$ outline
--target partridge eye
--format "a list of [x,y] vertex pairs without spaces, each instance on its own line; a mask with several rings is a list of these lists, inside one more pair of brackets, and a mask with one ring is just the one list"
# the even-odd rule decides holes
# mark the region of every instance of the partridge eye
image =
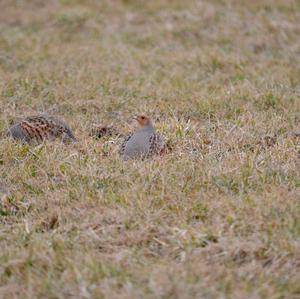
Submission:
[[143,117],[142,115],[141,119],[145,119],[144,115]]

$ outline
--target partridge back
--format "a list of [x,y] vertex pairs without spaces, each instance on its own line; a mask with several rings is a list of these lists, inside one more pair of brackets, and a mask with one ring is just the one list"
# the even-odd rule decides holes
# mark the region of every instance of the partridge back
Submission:
[[45,140],[53,140],[59,138],[64,142],[73,142],[77,141],[73,133],[67,124],[63,121],[53,116],[44,114],[42,115],[34,116],[25,118],[18,123],[13,126],[8,130],[7,134],[12,137],[26,143],[38,142],[39,143]]

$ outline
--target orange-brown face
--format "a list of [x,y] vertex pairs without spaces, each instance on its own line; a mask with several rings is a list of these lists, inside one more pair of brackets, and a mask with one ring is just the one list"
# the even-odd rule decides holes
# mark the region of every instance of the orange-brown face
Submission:
[[136,119],[141,127],[142,127],[151,123],[151,122],[150,118],[142,114],[137,116],[133,119]]

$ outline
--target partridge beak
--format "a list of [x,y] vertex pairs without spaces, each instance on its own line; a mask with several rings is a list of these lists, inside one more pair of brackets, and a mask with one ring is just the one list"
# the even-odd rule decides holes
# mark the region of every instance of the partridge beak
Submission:
[[133,119],[137,121],[138,120],[138,116],[135,115],[134,114]]

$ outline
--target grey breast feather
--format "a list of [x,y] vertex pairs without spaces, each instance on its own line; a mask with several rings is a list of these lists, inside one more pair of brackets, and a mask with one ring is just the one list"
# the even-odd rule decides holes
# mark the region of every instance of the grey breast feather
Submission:
[[124,156],[130,157],[141,156],[145,155],[149,152],[150,148],[150,145],[149,140],[153,132],[146,132],[141,130],[133,134],[131,137],[127,142],[124,149]]

